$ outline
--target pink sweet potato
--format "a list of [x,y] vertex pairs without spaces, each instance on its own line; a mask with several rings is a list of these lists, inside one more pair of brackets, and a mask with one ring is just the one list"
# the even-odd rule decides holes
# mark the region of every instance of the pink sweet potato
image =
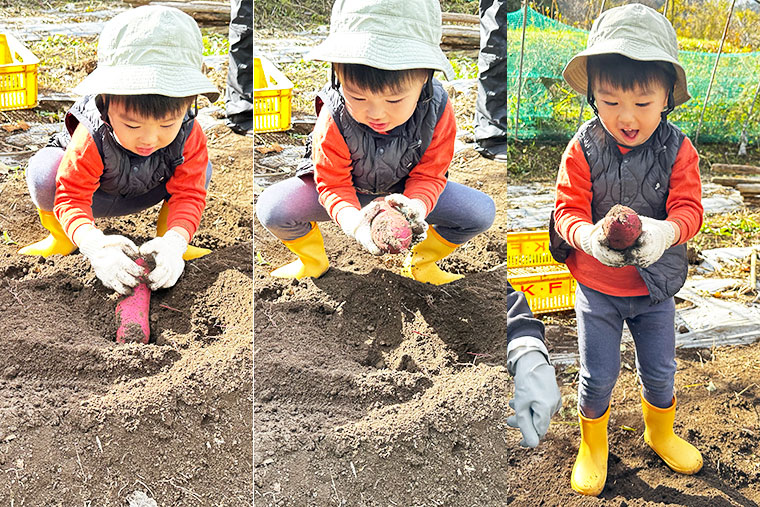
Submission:
[[626,206],[615,204],[609,211],[603,220],[602,229],[608,243],[609,248],[620,251],[624,250],[633,246],[643,230],[640,219],[634,210]]
[[143,267],[145,274],[143,278],[140,282],[134,289],[132,294],[125,296],[117,303],[116,310],[116,315],[118,327],[116,337],[117,343],[124,343],[137,342],[147,344],[150,336],[149,319],[150,300],[151,292],[145,280],[148,273],[147,263],[143,258],[137,258],[136,263]]
[[409,224],[404,215],[383,201],[381,211],[374,217],[371,223],[371,230],[373,242],[384,252],[394,254],[402,252],[410,247],[412,236],[412,232]]

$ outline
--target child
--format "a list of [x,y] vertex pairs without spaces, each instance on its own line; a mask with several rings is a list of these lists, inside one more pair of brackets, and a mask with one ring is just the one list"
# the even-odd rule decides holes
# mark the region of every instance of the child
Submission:
[[[549,232],[566,240],[574,248],[565,261],[577,281],[576,306],[580,358],[579,405],[581,444],[570,482],[574,490],[587,495],[598,495],[605,485],[608,453],[607,430],[610,397],[619,372],[622,325],[625,320],[634,338],[647,444],[675,471],[692,475],[702,468],[702,458],[698,450],[672,432],[675,413],[674,378],[675,373],[674,296],[687,277],[686,241],[698,232],[702,223],[701,188],[697,152],[687,137],[666,120],[669,112],[689,99],[684,71],[678,61],[678,48],[675,31],[666,18],[654,10],[638,3],[606,10],[592,25],[586,50],[573,57],[562,73],[569,84],[588,99],[597,116],[582,126],[566,148],[558,174],[554,225]],[[602,239],[601,220],[610,208],[617,203],[632,207],[641,217],[643,231],[636,245],[626,254],[608,248]]]
[[[206,139],[190,108],[200,93],[215,101],[219,94],[202,72],[202,40],[199,28],[190,16],[174,8],[144,6],[121,13],[106,23],[99,39],[97,69],[74,89],[83,96],[66,114],[64,131],[30,159],[26,174],[30,195],[38,210],[42,225],[51,232],[46,239],[23,248],[18,253],[47,257],[54,254],[68,255],[78,247],[104,285],[124,295],[138,283],[142,270],[133,260],[138,256],[154,256],[155,267],[147,277],[152,290],[173,286],[184,270],[184,261],[206,255],[210,250],[187,246],[199,224],[211,171],[206,148]],[[139,247],[122,235],[106,235],[95,227],[93,217],[119,216],[138,212],[163,202],[158,218],[157,237]]]
[[317,94],[318,117],[307,152],[311,157],[295,176],[266,188],[257,202],[257,216],[263,225],[297,255],[299,259],[272,272],[272,276],[290,278],[319,277],[329,268],[321,234],[316,222],[335,220],[347,235],[357,240],[366,250],[378,256],[381,252],[371,239],[369,225],[380,204],[372,201],[379,197],[403,212],[412,225],[414,244],[402,267],[402,275],[438,285],[462,278],[460,274],[448,273],[434,264],[462,244],[490,227],[496,214],[492,199],[481,192],[447,180],[447,170],[452,158],[456,132],[454,113],[445,90],[432,76],[434,70],[441,70],[450,80],[454,72],[440,49],[441,14],[438,0],[411,2],[404,0],[337,0],[333,7],[329,37],[307,57],[332,62],[333,81]]

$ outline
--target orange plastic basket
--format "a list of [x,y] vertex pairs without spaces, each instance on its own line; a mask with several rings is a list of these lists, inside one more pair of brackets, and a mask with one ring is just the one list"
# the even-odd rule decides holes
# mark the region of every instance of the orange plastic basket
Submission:
[[507,276],[509,281],[516,290],[524,292],[527,300],[534,314],[565,310],[574,308],[576,282],[565,265],[554,260],[549,250],[549,233],[547,229],[540,231],[518,232],[507,233]]
[[293,85],[291,81],[267,59],[256,57],[254,61],[254,131],[259,133],[268,132],[284,131],[289,129],[291,125],[291,96]]
[[37,68],[40,60],[20,42],[10,34],[0,33],[0,110],[12,110],[34,108],[37,104]]

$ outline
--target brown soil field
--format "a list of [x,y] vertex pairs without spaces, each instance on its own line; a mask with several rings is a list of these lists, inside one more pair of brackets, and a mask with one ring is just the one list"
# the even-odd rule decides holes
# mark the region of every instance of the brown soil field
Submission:
[[[251,342],[252,312],[251,173],[252,139],[239,136],[221,124],[208,131],[210,157],[214,168],[207,206],[194,244],[215,250],[205,257],[187,263],[184,274],[173,288],[154,292],[151,299],[151,344],[115,344],[117,295],[100,284],[82,254],[44,258],[17,255],[19,246],[45,237],[20,169],[0,175],[0,227],[15,243],[0,245],[0,457],[0,504],[19,506],[125,505],[125,498],[140,490],[162,505],[249,505],[252,479],[252,365]],[[123,234],[139,244],[153,237],[158,207],[136,215],[96,221],[105,232]]]
[[[466,278],[438,288],[398,276],[401,255],[370,256],[332,224],[322,225],[331,268],[322,278],[288,282],[267,276],[269,270],[292,259],[292,254],[254,221],[255,251],[259,263],[254,270],[255,358],[254,466],[255,500],[263,505],[451,506],[666,505],[699,506],[756,505],[760,498],[758,383],[760,345],[679,351],[677,431],[702,451],[706,465],[697,476],[682,476],[670,471],[643,441],[643,425],[634,372],[624,367],[614,394],[610,424],[610,456],[607,486],[599,498],[582,497],[571,490],[569,480],[580,437],[575,402],[577,366],[556,366],[565,408],[554,418],[547,436],[536,449],[519,448],[520,433],[506,425],[513,385],[506,368],[505,300],[506,182],[503,165],[483,159],[469,149],[456,156],[449,174],[452,180],[477,187],[495,198],[499,211],[493,227],[442,262],[443,267],[464,273]],[[547,346],[565,351],[576,346],[571,311],[560,322],[547,326]],[[623,354],[623,363],[635,364],[631,346]]]

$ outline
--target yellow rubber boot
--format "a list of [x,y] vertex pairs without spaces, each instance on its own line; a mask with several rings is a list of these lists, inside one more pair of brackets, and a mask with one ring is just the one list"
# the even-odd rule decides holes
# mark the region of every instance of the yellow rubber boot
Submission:
[[[156,230],[157,236],[163,236],[167,231],[168,210],[168,206],[166,202],[164,202],[161,208],[157,219]],[[199,258],[211,253],[211,249],[202,248],[188,245],[187,249],[183,255],[183,260],[188,261],[194,259]]]
[[31,255],[47,257],[57,254],[62,255],[66,255],[71,254],[78,247],[67,237],[53,212],[38,209],[40,220],[42,224],[50,233],[45,239],[21,248],[18,253],[24,255]]
[[463,275],[447,272],[441,269],[436,265],[436,261],[443,259],[453,252],[459,245],[449,242],[439,235],[433,227],[428,227],[426,239],[414,246],[405,258],[401,271],[401,275],[422,282],[430,283],[436,285],[441,285],[449,283],[464,277]]
[[571,485],[574,490],[584,495],[597,496],[601,493],[605,485],[607,473],[608,447],[607,429],[610,412],[610,407],[600,418],[590,419],[583,416],[579,407],[579,416],[581,432],[581,441],[577,457],[572,470]]
[[701,470],[703,463],[701,453],[692,445],[676,435],[673,430],[676,405],[675,395],[671,407],[665,408],[658,408],[648,403],[641,394],[643,416],[646,426],[644,434],[644,440],[665,462],[671,469],[679,473],[690,475],[696,473]]
[[327,271],[329,264],[324,247],[323,238],[321,233],[316,223],[312,221],[312,229],[305,235],[292,241],[283,241],[286,247],[300,258],[271,272],[271,276],[281,278],[291,278],[300,279],[306,277],[311,277],[318,278]]

